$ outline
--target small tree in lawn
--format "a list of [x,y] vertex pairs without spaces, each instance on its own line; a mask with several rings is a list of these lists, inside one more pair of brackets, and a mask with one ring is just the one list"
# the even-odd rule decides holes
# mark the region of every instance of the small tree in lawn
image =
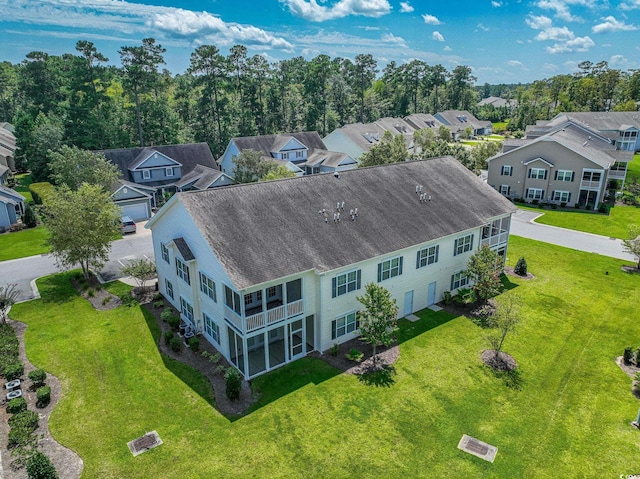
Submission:
[[133,277],[140,288],[145,290],[146,282],[156,277],[157,275],[156,266],[154,262],[146,258],[139,259],[130,260],[126,265],[121,268],[121,270],[124,275]]
[[492,324],[495,328],[495,332],[491,333],[486,337],[495,354],[495,358],[498,359],[505,340],[508,334],[514,332],[520,320],[519,313],[520,298],[515,295],[506,295],[498,305],[492,320]]
[[0,286],[0,322],[5,324],[7,317],[7,312],[11,306],[12,306],[16,303],[19,293],[17,289],[17,284],[9,284],[5,286]]
[[377,359],[376,354],[377,345],[388,346],[392,343],[394,338],[393,334],[397,329],[397,316],[398,310],[395,299],[391,298],[390,292],[385,288],[374,283],[368,283],[365,287],[365,294],[356,298],[365,308],[358,312],[359,327],[361,335],[359,338],[373,346],[373,353],[374,363]]
[[635,256],[638,262],[637,267],[640,270],[640,226],[636,225],[629,225],[629,233],[630,239],[623,240],[623,249],[627,252]]
[[487,245],[483,245],[469,260],[467,264],[467,272],[475,283],[473,288],[478,298],[484,302],[499,294],[501,289],[500,275],[501,263],[498,254]]
[[258,181],[263,178],[271,172],[277,169],[278,164],[272,160],[264,159],[261,153],[250,149],[246,149],[241,151],[238,155],[233,158],[234,165],[233,172],[234,181],[237,183],[249,183]]

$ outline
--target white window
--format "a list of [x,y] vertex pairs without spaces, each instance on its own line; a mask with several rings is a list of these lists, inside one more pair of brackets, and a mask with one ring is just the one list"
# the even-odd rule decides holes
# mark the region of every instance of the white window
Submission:
[[276,296],[277,292],[277,288],[276,286],[272,286],[267,288],[267,298],[272,298]]
[[169,253],[168,249],[164,243],[161,243],[161,249],[162,259],[168,263],[170,263],[169,254]]
[[567,191],[559,191],[557,190],[553,192],[552,200],[566,203],[570,202],[571,197],[571,193]]
[[213,280],[201,272],[199,273],[200,285],[200,290],[204,293],[215,302],[217,302],[216,291],[215,284]]
[[452,275],[451,280],[451,290],[455,290],[461,287],[463,287],[469,284],[469,278],[465,271],[461,271]]
[[234,291],[230,288],[224,284],[225,298],[225,305],[239,315],[241,314],[241,310],[240,297],[238,293]]
[[289,154],[288,152],[286,153],[282,153],[282,159],[288,160],[289,158]]
[[378,264],[378,282],[401,275],[402,273],[403,257],[402,256],[394,258],[382,262]]
[[534,179],[546,179],[547,175],[547,171],[546,169],[538,168],[531,168],[529,171],[529,178]]
[[504,176],[512,176],[513,172],[513,170],[512,166],[508,165],[503,165],[501,169],[501,175]]
[[173,175],[173,167],[166,167],[165,170],[165,176],[168,177],[172,177]]
[[455,240],[454,247],[454,256],[473,250],[473,245],[474,235],[470,234],[460,237]]
[[569,182],[573,181],[574,176],[574,172],[570,170],[558,170],[556,173],[556,180],[559,181]]
[[582,180],[585,181],[599,183],[601,178],[601,172],[585,171],[584,170]]
[[180,296],[181,312],[185,319],[186,319],[190,322],[193,323],[193,316],[194,314],[192,305],[185,300],[185,298],[181,297]]
[[358,325],[357,326],[356,312],[353,312],[346,315],[336,318],[336,320],[332,321],[332,340],[337,338],[353,332],[357,329]]
[[262,301],[262,291],[260,290],[253,293],[249,293],[244,295],[244,300],[245,306],[252,305],[250,304],[257,303],[261,303]]
[[528,188],[526,192],[526,198],[529,199],[535,200],[539,200],[543,199],[544,190],[537,188]]
[[178,277],[182,278],[186,283],[190,285],[190,280],[189,269],[186,263],[185,263],[178,258],[175,258],[176,269],[176,273]]
[[500,188],[500,193],[505,196],[508,196],[510,193],[510,186],[508,185],[501,185]]
[[334,298],[356,290],[360,289],[361,274],[361,270],[356,270],[338,275],[332,279],[332,297]]
[[296,151],[296,158],[303,158],[304,154],[304,152],[302,151]]
[[173,286],[171,282],[165,278],[165,289],[168,296],[172,299],[174,299],[174,295]]
[[425,248],[418,251],[417,256],[416,269],[432,264],[437,263],[438,259],[439,249],[439,245],[434,245]]
[[142,175],[143,179],[150,179],[151,177],[151,171],[147,169],[143,170],[142,171]]
[[210,317],[204,312],[203,315],[205,334],[206,334],[213,339],[216,343],[220,344],[220,336],[219,327],[217,323]]

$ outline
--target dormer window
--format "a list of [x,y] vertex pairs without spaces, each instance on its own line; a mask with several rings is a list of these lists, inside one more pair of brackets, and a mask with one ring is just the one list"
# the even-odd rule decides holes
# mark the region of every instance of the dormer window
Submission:
[[151,177],[151,171],[147,169],[143,170],[142,171],[142,175],[143,179],[150,179]]

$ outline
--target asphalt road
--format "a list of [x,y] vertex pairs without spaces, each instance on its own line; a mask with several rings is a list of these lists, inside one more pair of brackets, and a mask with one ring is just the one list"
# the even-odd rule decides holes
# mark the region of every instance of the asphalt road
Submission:
[[[0,262],[0,285],[16,283],[19,291],[18,301],[25,301],[36,297],[30,283],[40,277],[49,275],[60,271],[51,255],[39,255],[35,256]],[[100,272],[101,277],[107,282],[121,277],[121,267],[127,260],[146,257],[153,259],[153,251],[150,231],[144,229],[143,225],[138,224],[138,233],[127,235],[121,239],[113,242],[110,254],[110,259]]]

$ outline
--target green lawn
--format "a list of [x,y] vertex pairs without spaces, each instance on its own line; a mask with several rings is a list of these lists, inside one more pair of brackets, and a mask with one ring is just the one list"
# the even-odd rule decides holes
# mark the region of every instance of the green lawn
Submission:
[[[519,361],[518,375],[498,378],[479,361],[486,333],[466,318],[425,311],[417,323],[400,322],[401,355],[388,388],[361,383],[357,377],[340,374],[317,359],[305,358],[254,381],[262,400],[244,417],[230,421],[210,406],[211,392],[198,373],[163,360],[154,344],[159,332],[138,307],[123,307],[107,312],[96,311],[68,286],[69,273],[39,280],[43,299],[13,306],[11,317],[27,323],[26,350],[31,362],[61,378],[64,396],[51,416],[52,435],[82,456],[85,466],[83,478],[306,477],[611,477],[638,472],[639,432],[628,425],[637,412],[638,401],[631,396],[629,379],[613,362],[626,346],[640,343],[637,306],[640,302],[639,277],[620,272],[620,261],[514,237],[510,244],[509,265],[524,254],[536,280],[509,279],[516,286],[508,293],[522,297],[522,321],[517,335],[508,338],[504,348]],[[492,465],[455,448],[465,432],[498,447],[498,456]],[[165,444],[134,459],[125,442],[156,429]]]
[[31,174],[29,173],[17,174],[16,177],[18,183],[14,189],[23,196],[25,197],[27,203],[33,203],[33,198],[28,186],[32,183],[31,178]]
[[49,248],[45,242],[48,236],[48,231],[43,225],[38,227],[10,233],[0,234],[0,261],[25,257],[49,252]]
[[634,155],[633,159],[628,165],[628,169],[627,173],[626,182],[632,183],[634,179],[640,180],[640,153]]

